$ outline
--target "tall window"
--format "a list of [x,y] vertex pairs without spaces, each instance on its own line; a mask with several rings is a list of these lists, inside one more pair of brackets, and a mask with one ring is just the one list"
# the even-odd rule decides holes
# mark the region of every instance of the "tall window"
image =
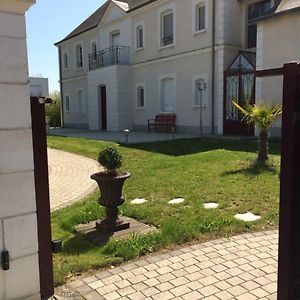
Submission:
[[92,44],[92,56],[93,60],[96,60],[97,58],[97,44],[98,43],[94,42]]
[[70,112],[70,97],[71,96],[67,95],[65,97],[65,110],[66,112]]
[[247,38],[247,47],[250,48],[256,47],[257,41],[257,25],[251,22],[254,19],[265,15],[269,13],[272,7],[272,3],[271,0],[265,0],[248,6],[248,17]]
[[85,108],[84,95],[83,90],[78,90],[77,93],[77,113],[80,114],[84,114],[86,112]]
[[76,68],[79,69],[83,67],[83,53],[82,46],[83,45],[80,44],[76,45]]
[[205,4],[206,3],[202,2],[198,4],[196,8],[196,23],[195,21],[196,26],[195,31],[202,31],[206,29],[206,11]]
[[170,45],[174,43],[174,17],[172,9],[167,11],[161,14],[161,46],[165,46]]
[[174,78],[166,78],[161,81],[161,106],[162,112],[174,112],[175,108],[175,82]]
[[141,25],[137,27],[136,32],[136,49],[142,49],[144,46],[144,33],[143,26]]
[[137,108],[144,108],[145,104],[145,90],[143,86],[139,86],[137,89]]
[[68,55],[69,54],[65,53],[63,55],[63,63],[64,69],[68,69],[69,66]]

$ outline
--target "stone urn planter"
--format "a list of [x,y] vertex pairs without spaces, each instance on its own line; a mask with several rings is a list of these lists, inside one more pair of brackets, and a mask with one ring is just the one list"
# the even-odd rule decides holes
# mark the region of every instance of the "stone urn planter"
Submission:
[[98,162],[105,168],[105,172],[99,172],[92,175],[91,178],[96,181],[99,187],[101,195],[98,202],[101,206],[105,207],[106,217],[101,221],[96,221],[96,229],[107,232],[113,232],[129,228],[130,224],[128,222],[124,222],[118,215],[118,207],[124,203],[125,199],[122,195],[122,190],[124,183],[131,175],[127,172],[116,171],[122,164],[122,157],[116,149],[112,147],[109,147],[99,153]]

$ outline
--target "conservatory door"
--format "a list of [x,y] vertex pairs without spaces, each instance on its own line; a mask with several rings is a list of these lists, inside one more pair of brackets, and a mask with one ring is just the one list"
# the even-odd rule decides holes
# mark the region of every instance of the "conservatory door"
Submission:
[[240,52],[228,69],[224,74],[224,123],[223,131],[224,135],[246,135],[250,136],[254,135],[254,126],[246,123],[243,119],[242,115],[235,107],[232,103],[232,100],[236,102],[243,107],[248,104],[255,103],[255,77],[254,73],[255,69],[255,62],[253,59],[254,54],[245,52]]

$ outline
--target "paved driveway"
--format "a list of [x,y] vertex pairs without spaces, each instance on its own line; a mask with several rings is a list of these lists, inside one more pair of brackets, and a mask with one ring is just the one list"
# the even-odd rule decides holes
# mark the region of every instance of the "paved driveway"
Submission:
[[97,186],[96,182],[90,179],[90,175],[100,170],[99,164],[95,161],[81,156],[54,149],[48,149],[49,178],[50,194],[50,201],[51,211],[54,211],[80,200],[92,192]]
[[141,299],[164,300],[172,299],[191,300],[199,299],[214,300],[276,300],[277,278],[278,231],[276,230],[230,237],[230,239],[221,239],[184,248],[164,254],[142,258],[134,262],[102,272],[96,272],[93,276],[84,277],[68,284],[68,287],[77,292],[86,300],[137,300]]
[[[111,141],[121,143],[125,143],[125,137],[123,132],[109,131],[92,131],[81,129],[59,128],[52,128],[48,131],[50,135],[70,137],[81,138],[85,138],[106,141]],[[154,133],[131,131],[128,138],[128,144],[142,143],[149,142],[164,141],[176,139],[185,139],[199,137],[199,135],[195,134],[181,133],[177,133],[173,135],[172,133]]]

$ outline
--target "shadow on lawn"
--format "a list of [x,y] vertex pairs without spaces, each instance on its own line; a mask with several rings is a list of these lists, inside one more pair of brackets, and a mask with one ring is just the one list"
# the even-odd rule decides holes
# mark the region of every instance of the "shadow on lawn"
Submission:
[[242,174],[248,176],[259,175],[263,173],[271,173],[275,175],[278,173],[275,167],[275,166],[268,164],[268,162],[263,162],[256,160],[256,161],[248,166],[248,167],[230,171],[223,172],[221,175],[225,176],[228,175]]
[[[170,156],[181,156],[222,149],[233,151],[249,152],[256,153],[257,151],[257,140],[241,139],[208,138],[194,138],[192,139],[186,139],[157,142],[146,143],[140,144],[132,144],[124,146],[124,147],[147,151],[150,152],[154,152]],[[280,143],[270,143],[269,148],[269,154],[280,155]]]
[[97,249],[106,245],[111,239],[111,237],[115,234],[112,232],[106,232],[100,231],[95,229],[85,233],[76,232],[73,237],[67,240],[63,245],[63,253],[70,254],[81,254],[89,251],[95,249]]

